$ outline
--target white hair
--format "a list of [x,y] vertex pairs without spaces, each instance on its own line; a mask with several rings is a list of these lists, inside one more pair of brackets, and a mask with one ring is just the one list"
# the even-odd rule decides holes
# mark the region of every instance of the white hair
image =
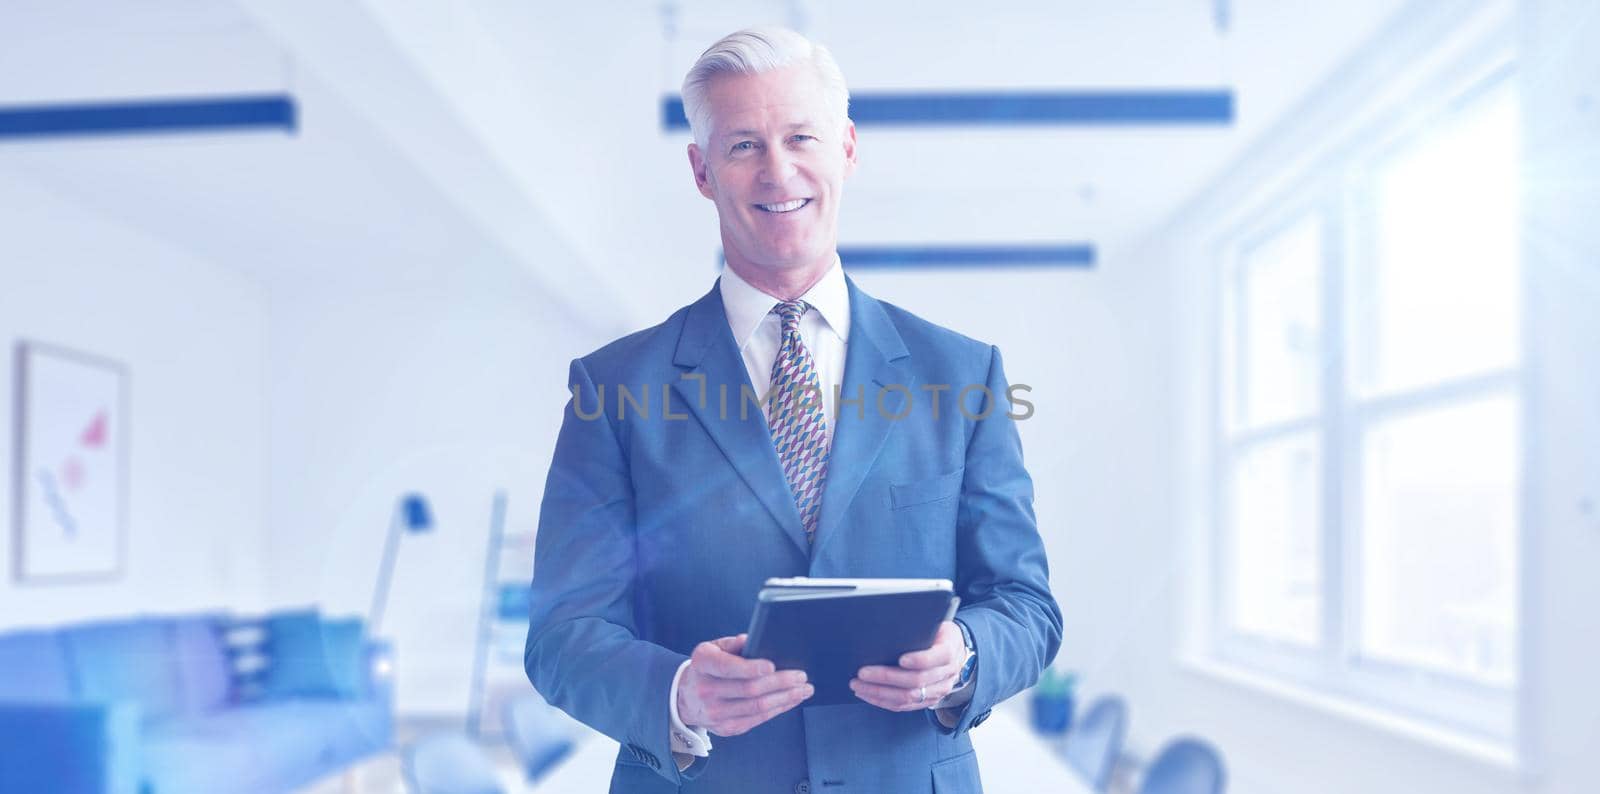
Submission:
[[762,26],[744,29],[725,36],[703,52],[687,74],[682,87],[683,105],[695,141],[703,150],[709,137],[711,125],[710,112],[707,96],[712,80],[723,74],[756,75],[799,64],[811,65],[820,79],[825,98],[839,125],[847,123],[849,94],[843,75],[828,49],[792,30],[777,26]]

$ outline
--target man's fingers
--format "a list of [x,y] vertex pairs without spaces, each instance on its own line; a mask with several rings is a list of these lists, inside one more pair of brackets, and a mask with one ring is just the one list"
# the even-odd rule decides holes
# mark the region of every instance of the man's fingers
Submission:
[[762,659],[746,659],[727,649],[731,647],[741,651],[745,641],[743,634],[738,636],[700,643],[693,651],[691,664],[701,673],[721,678],[749,679],[772,674],[776,669],[771,661]]
[[698,723],[716,735],[729,736],[741,734],[794,707],[814,694],[814,688],[807,683],[804,670],[777,671],[769,659],[746,659],[739,655],[745,647],[748,636],[742,634],[699,643],[692,652],[689,670],[694,674],[685,691],[693,695],[688,701]]
[[724,722],[738,718],[760,715],[776,709],[780,712],[812,696],[814,689],[810,684],[773,691],[757,697],[736,699],[721,701],[707,709],[719,721]]
[[[931,702],[941,699],[952,692],[956,687],[959,680],[959,670],[948,677],[928,686],[929,700]],[[938,692],[938,698],[934,697],[934,692]]]
[[862,682],[857,678],[851,682],[852,691],[861,699],[873,705],[892,711],[911,711],[925,708],[938,700],[941,694],[930,691],[926,700],[918,700],[915,692],[881,685]]
[[898,661],[899,667],[911,669],[922,669],[938,667],[955,662],[964,655],[964,644],[960,628],[952,621],[944,621],[939,628],[933,643],[929,648],[919,651],[903,654]]
[[939,644],[925,650],[905,654],[898,660],[900,667],[908,669],[923,669],[940,667],[954,662],[950,649],[947,645]]
[[880,666],[869,666],[861,668],[856,677],[865,682],[908,690],[930,685],[949,677],[959,670],[952,670],[948,665],[934,668],[911,670]]
[[753,715],[734,718],[724,722],[716,727],[709,728],[710,732],[719,736],[733,736],[742,734],[776,717],[800,704],[806,698],[810,696],[811,686],[801,688],[803,696],[793,695],[786,699],[778,701],[776,705]]
[[910,711],[929,707],[936,703],[952,691],[959,676],[955,674],[927,685],[924,691],[925,697],[919,699],[918,695],[923,686],[904,688],[866,682],[858,678],[850,682],[851,689],[861,699],[871,704],[893,711]]
[[806,683],[805,672],[797,670],[791,670],[751,679],[743,679],[708,677],[704,679],[700,685],[700,693],[705,700],[733,701],[759,698],[774,692],[796,688]]

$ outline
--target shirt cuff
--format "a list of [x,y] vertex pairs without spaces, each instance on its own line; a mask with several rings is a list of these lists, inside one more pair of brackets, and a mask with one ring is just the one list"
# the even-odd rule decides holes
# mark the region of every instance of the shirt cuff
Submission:
[[707,757],[712,747],[709,733],[703,728],[690,727],[681,720],[677,706],[677,695],[680,681],[691,660],[685,660],[679,667],[673,679],[669,694],[670,735],[670,748],[680,772],[692,764],[695,757]]
[[940,723],[949,728],[953,728],[959,723],[961,713],[966,705],[971,701],[973,694],[973,688],[970,682],[952,691],[932,707]]

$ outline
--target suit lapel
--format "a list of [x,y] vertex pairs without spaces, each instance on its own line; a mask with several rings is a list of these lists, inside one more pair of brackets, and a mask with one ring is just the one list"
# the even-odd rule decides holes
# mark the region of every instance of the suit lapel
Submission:
[[[910,356],[902,339],[881,304],[857,288],[847,276],[851,322],[841,394],[812,558],[817,560],[822,546],[840,533],[840,522],[882,449],[895,421],[890,418],[904,412],[909,394],[917,388],[908,369],[900,361]],[[862,406],[845,408],[844,401],[862,397]],[[883,393],[881,409],[877,398]]]
[[810,553],[794,498],[786,480],[763,413],[752,403],[748,405],[746,418],[741,419],[742,387],[755,388],[758,399],[768,388],[751,386],[749,377],[730,330],[719,287],[714,285],[710,292],[689,307],[673,362],[686,370],[673,386],[733,467],[804,556]]

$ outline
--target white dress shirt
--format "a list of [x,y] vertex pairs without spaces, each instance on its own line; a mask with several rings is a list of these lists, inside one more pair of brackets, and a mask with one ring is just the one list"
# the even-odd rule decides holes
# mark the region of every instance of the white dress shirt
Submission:
[[[799,329],[802,342],[813,357],[822,393],[827,439],[831,443],[836,415],[834,411],[836,387],[842,382],[850,326],[849,295],[841,264],[836,254],[832,268],[799,299],[812,307],[800,318]],[[781,317],[771,310],[782,300],[765,293],[748,283],[730,268],[725,267],[718,284],[733,338],[738,346],[753,388],[759,396],[765,396],[770,388],[772,368],[781,345]]]

